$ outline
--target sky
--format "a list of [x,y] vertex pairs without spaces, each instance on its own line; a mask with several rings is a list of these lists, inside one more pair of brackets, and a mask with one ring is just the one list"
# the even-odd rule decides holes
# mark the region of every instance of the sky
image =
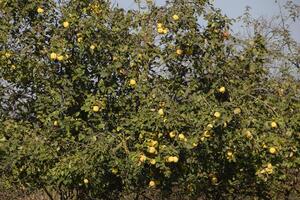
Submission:
[[[221,9],[224,14],[231,18],[235,18],[242,15],[247,5],[251,7],[251,12],[250,12],[254,17],[258,17],[262,16],[266,18],[270,18],[275,15],[278,15],[280,12],[278,5],[278,4],[275,3],[275,0],[215,0],[214,2],[215,6]],[[134,5],[134,0],[113,0],[120,4],[118,5],[127,9],[134,8],[135,4]],[[292,24],[291,23],[292,36],[295,38],[300,42],[300,23],[296,24],[296,23]],[[236,25],[232,27],[235,32],[241,31],[240,26]],[[165,1],[166,0],[153,0],[158,4],[163,5]],[[283,4],[288,1],[286,0],[277,0],[282,4]],[[300,6],[300,0],[294,0],[292,1],[296,3]]]

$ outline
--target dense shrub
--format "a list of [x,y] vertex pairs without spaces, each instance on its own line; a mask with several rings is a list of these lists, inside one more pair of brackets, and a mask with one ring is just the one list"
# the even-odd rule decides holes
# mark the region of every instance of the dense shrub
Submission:
[[159,8],[148,0],[147,9],[126,11],[103,0],[41,1],[1,0],[0,5],[0,46],[1,104],[0,142],[1,170],[5,184],[22,184],[25,188],[37,189],[50,188],[70,199],[73,194],[79,199],[118,199],[129,194],[139,195],[146,191],[154,190],[167,197],[174,191],[184,194],[190,199],[200,196],[209,199],[226,199],[245,198],[272,199],[285,192],[295,192],[295,181],[291,181],[291,175],[299,176],[300,107],[299,96],[300,83],[291,76],[271,77],[267,68],[268,54],[265,38],[257,32],[252,39],[241,41],[230,34],[230,20],[205,0],[177,0]]

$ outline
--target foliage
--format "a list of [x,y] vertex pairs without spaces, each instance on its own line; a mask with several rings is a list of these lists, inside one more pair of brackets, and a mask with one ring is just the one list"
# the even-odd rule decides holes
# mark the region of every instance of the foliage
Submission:
[[244,25],[245,31],[248,38],[253,36],[254,33],[258,33],[264,36],[268,50],[269,59],[268,63],[273,75],[279,76],[283,73],[284,74],[292,74],[299,79],[300,60],[299,54],[300,50],[300,46],[299,42],[293,36],[292,32],[294,31],[292,27],[299,23],[300,9],[300,5],[293,1],[289,0],[282,4],[282,1],[275,1],[277,4],[279,12],[278,14],[271,17],[262,17],[256,18],[252,17],[250,12],[252,8],[247,7],[244,14],[238,18],[240,22]]
[[176,0],[160,8],[148,0],[147,9],[126,11],[103,0],[38,1],[2,0],[0,4],[0,73],[2,81],[0,110],[1,122],[0,138],[1,174],[7,184],[19,184],[32,189],[43,189],[50,188],[59,192],[66,198],[91,199],[118,199],[129,194],[141,195],[146,191],[156,191],[167,197],[176,191],[192,198],[201,197],[209,199],[233,199],[243,197],[266,199],[276,198],[282,190],[294,193],[295,187],[287,182],[291,173],[298,173],[300,161],[299,153],[300,123],[299,81],[287,74],[280,77],[271,77],[268,70],[268,50],[265,36],[257,33],[249,40],[242,40],[230,35],[230,20],[226,17],[207,0]]

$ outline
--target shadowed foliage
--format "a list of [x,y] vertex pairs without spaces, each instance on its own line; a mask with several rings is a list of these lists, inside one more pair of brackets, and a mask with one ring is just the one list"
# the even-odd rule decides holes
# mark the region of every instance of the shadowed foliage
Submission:
[[0,76],[1,80],[0,117],[0,160],[1,185],[6,188],[17,186],[27,191],[44,191],[50,199],[152,199],[175,198],[184,199],[276,199],[298,193],[300,124],[300,82],[289,74],[271,76],[268,44],[264,35],[256,31],[252,38],[243,40],[230,34],[231,20],[226,17],[207,0],[173,0],[160,8],[149,0],[145,9],[127,10],[112,6],[110,2],[103,0],[38,1],[20,0],[1,0],[0,5]]

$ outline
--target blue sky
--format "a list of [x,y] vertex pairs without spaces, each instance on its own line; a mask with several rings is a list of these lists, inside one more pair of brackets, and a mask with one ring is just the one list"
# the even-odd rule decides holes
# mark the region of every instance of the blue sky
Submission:
[[[253,9],[251,9],[251,14],[256,17],[262,16],[268,18],[275,15],[279,14],[279,8],[277,4],[276,5],[275,0],[215,0],[215,6],[222,9],[223,13],[224,13],[229,17],[234,18],[239,16],[243,14],[244,11],[246,6],[249,6]],[[114,0],[119,3],[120,6],[128,9],[129,8],[134,8],[134,0]],[[300,41],[300,23],[296,24],[292,24],[292,33],[293,37]],[[163,5],[165,1],[166,0],[155,0],[156,3],[159,4]],[[236,31],[240,30],[238,25],[237,25],[232,28]],[[280,4],[284,4],[288,0],[279,0]],[[300,0],[294,0],[294,2],[300,5]]]
[[[251,13],[254,17],[258,17],[262,16],[266,18],[271,18],[272,16],[280,14],[280,12],[279,5],[274,1],[276,0],[215,0],[215,5],[220,8],[221,8],[224,13],[230,17],[236,17],[241,15],[245,9],[246,5],[251,7]],[[291,29],[293,37],[300,41],[300,24],[298,19],[298,23],[292,23],[291,25]],[[281,5],[285,4],[288,0],[278,0]],[[295,0],[293,1],[299,5],[300,5],[300,0]],[[237,29],[237,26],[235,26],[235,29]]]

